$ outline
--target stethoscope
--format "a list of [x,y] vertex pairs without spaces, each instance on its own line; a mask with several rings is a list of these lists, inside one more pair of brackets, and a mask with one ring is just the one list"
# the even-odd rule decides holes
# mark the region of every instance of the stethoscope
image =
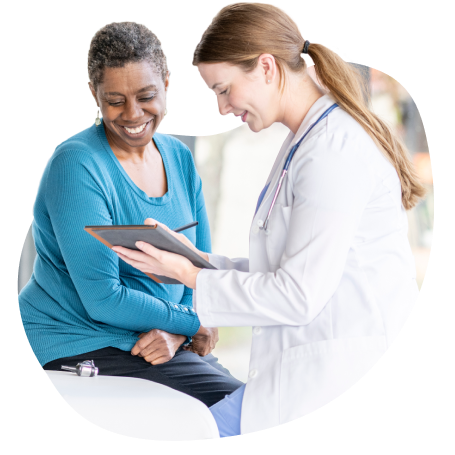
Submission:
[[302,142],[309,133],[318,123],[329,115],[337,106],[339,105],[335,103],[322,114],[318,119],[318,120],[311,124],[305,133],[299,141],[294,145],[289,153],[284,165],[273,199],[265,220],[259,227],[264,230],[267,230],[267,228],[274,205],[278,196],[292,159],[296,151],[299,147]]

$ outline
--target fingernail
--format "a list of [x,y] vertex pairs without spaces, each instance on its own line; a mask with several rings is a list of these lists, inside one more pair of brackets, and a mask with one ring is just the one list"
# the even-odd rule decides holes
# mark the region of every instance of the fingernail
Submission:
[[137,240],[136,245],[138,248],[142,248],[143,247],[143,243],[142,241],[138,241]]

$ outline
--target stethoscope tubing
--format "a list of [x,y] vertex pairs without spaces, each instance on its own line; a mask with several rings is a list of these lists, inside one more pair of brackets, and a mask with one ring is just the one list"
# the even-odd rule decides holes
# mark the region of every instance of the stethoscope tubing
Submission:
[[313,128],[315,126],[322,120],[328,116],[339,104],[335,103],[330,107],[312,124],[309,127],[305,133],[302,137],[292,148],[285,162],[274,196],[270,207],[265,220],[261,228],[266,231],[270,218],[272,211],[282,186],[285,177],[287,173],[293,157],[300,145],[305,138]]

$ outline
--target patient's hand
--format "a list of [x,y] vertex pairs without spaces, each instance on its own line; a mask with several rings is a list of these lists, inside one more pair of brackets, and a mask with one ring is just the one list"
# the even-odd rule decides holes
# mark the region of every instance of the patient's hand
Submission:
[[154,365],[165,363],[173,358],[177,349],[185,342],[187,336],[172,334],[158,329],[154,329],[146,333],[139,334],[139,339],[133,348],[131,352],[132,355],[137,355],[144,358],[148,362]]
[[201,356],[208,355],[214,348],[219,339],[218,332],[218,328],[206,328],[201,326],[196,334],[192,336],[192,342],[190,346],[184,347],[185,350],[190,350],[195,353]]

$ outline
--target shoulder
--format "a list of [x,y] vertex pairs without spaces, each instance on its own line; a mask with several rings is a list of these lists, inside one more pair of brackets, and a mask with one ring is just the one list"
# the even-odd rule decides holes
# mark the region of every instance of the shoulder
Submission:
[[51,179],[60,179],[64,175],[72,181],[78,181],[85,176],[89,174],[97,179],[106,173],[106,160],[108,155],[104,149],[95,125],[71,137],[57,146],[53,154],[48,161],[44,175]]
[[364,188],[369,190],[378,183],[378,169],[384,166],[388,168],[389,164],[372,139],[359,123],[341,108],[337,108],[325,118],[303,142],[292,161],[289,171],[291,181],[298,185],[305,181],[310,181],[317,185],[330,186],[339,185],[341,180],[348,184],[361,183]]
[[390,169],[390,164],[372,138],[361,125],[354,118],[341,108],[336,108],[309,137],[302,149],[300,157],[303,161],[315,159],[326,159],[335,160],[340,164],[344,164],[358,170],[376,173],[379,168]]

